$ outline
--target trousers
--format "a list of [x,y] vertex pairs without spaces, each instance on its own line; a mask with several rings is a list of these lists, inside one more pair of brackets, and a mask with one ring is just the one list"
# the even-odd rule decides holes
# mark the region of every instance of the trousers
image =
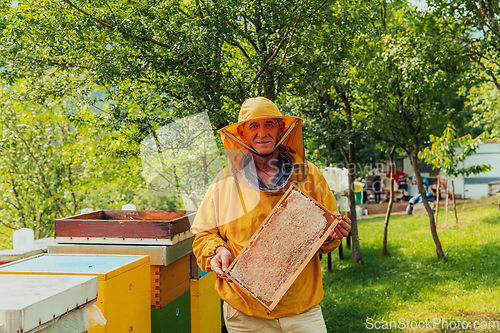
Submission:
[[325,322],[319,305],[314,306],[302,313],[296,315],[275,319],[265,319],[248,316],[241,312],[233,308],[224,301],[223,308],[224,316],[226,327],[229,333],[252,332],[277,333],[327,333]]

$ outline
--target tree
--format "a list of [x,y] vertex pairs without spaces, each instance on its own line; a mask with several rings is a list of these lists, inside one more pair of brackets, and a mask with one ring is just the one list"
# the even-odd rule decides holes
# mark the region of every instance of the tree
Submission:
[[[467,157],[471,156],[488,137],[488,132],[484,132],[474,139],[470,134],[458,138],[454,125],[449,123],[441,137],[430,135],[431,146],[426,148],[419,153],[419,158],[436,167],[444,171],[446,177],[463,175],[467,176],[471,174],[477,175],[477,174],[491,170],[491,165],[487,164],[464,167],[460,167],[460,163],[464,162]],[[458,219],[455,206],[455,214],[458,224]]]
[[418,154],[429,135],[443,130],[442,126],[452,117],[455,110],[452,106],[457,97],[455,92],[462,83],[467,64],[463,46],[451,37],[443,38],[442,29],[447,23],[430,14],[416,11],[405,5],[393,3],[391,21],[384,25],[385,32],[372,40],[359,69],[358,77],[362,77],[367,84],[360,86],[358,92],[366,104],[371,127],[376,130],[375,136],[389,145],[394,145],[406,152],[412,164],[419,191],[428,215],[432,237],[434,241],[438,259],[444,258],[444,254],[435,226],[433,213],[428,203],[418,164]]
[[[498,106],[500,93],[500,22],[498,18],[500,14],[500,5],[498,1],[467,0],[452,1],[448,0],[430,0],[429,4],[434,14],[439,15],[444,19],[453,18],[455,23],[446,27],[445,32],[457,39],[462,43],[467,46],[468,56],[475,65],[471,70],[471,74],[477,81],[477,85],[469,90],[464,89],[472,108],[476,113],[474,121],[475,126],[483,127],[489,131],[491,136],[495,138],[500,138]],[[461,31],[458,35],[456,31],[457,26],[461,26]]]
[[[2,8],[3,22],[0,57],[5,70],[1,73],[4,78],[12,81],[20,77],[30,80],[30,95],[39,98],[57,95],[71,96],[75,100],[86,100],[90,105],[95,103],[88,92],[95,86],[104,87],[103,99],[110,102],[102,111],[101,121],[106,127],[127,134],[132,141],[138,143],[154,130],[179,117],[207,111],[216,129],[235,121],[239,104],[249,96],[262,95],[275,101],[294,74],[288,70],[288,65],[299,57],[301,45],[294,43],[295,36],[308,30],[308,19],[315,16],[326,2],[316,0],[305,2],[260,0],[251,2],[225,1],[200,2],[196,1],[97,1],[77,2],[69,0],[51,1],[18,1],[16,8],[4,3]],[[38,84],[45,74],[57,78],[52,85]]]
[[130,193],[141,189],[143,183],[139,158],[121,158],[114,155],[120,147],[120,140],[116,140],[96,127],[87,125],[76,126],[70,123],[66,117],[68,106],[65,100],[42,105],[22,103],[14,99],[19,91],[23,90],[25,81],[4,89],[0,93],[0,182],[0,224],[12,229],[23,227],[33,228],[37,238],[52,235],[54,219],[75,215],[83,208],[104,209],[119,206],[127,201]]
[[469,90],[467,95],[468,101],[466,105],[469,107],[474,114],[474,116],[471,122],[474,127],[479,128],[483,128],[488,131],[491,137],[500,141],[500,91],[495,89],[493,83],[489,82],[484,82],[473,87]]
[[393,146],[390,151],[389,154],[391,177],[390,195],[389,202],[387,207],[385,219],[384,224],[384,232],[382,252],[382,256],[388,256],[389,254],[387,245],[388,235],[388,228],[394,200],[395,196],[394,187],[395,184],[394,177],[396,169],[394,158],[394,155],[396,151],[396,146]]
[[[364,43],[365,33],[371,29],[370,18],[374,10],[372,1],[359,2],[339,1],[326,6],[322,15],[317,15],[311,26],[315,28],[314,33],[297,37],[304,45],[302,60],[295,64],[295,71],[299,73],[295,81],[291,83],[285,104],[290,111],[308,119],[307,132],[308,137],[312,138],[331,155],[336,151],[340,151],[345,165],[349,170],[349,187],[348,194],[352,227],[351,234],[353,242],[353,262],[362,263],[361,251],[358,237],[354,183],[357,172],[356,148],[355,143],[361,141],[364,130],[364,117],[355,97],[352,92],[352,86],[356,84],[350,76],[357,54]],[[336,163],[341,164],[337,159]]]
[[[498,1],[468,0],[460,0],[456,1],[446,0],[430,0],[429,3],[432,7],[433,12],[445,19],[454,18],[454,24],[450,24],[448,29],[444,31],[450,33],[455,37],[460,38],[461,42],[467,45],[469,50],[468,55],[476,63],[478,72],[485,76],[482,78],[492,83],[496,89],[500,91],[500,63],[498,60],[500,56],[500,22],[498,18],[500,15],[500,5]],[[461,25],[461,31],[460,35],[456,35],[456,27]]]

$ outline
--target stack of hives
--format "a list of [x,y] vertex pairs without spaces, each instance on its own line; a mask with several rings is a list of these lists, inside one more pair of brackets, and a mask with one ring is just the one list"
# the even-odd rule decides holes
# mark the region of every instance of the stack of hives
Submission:
[[[64,253],[100,255],[105,254],[138,255],[147,255],[150,259],[150,266],[148,272],[150,291],[147,295],[148,299],[151,332],[155,333],[168,331],[177,332],[211,332],[220,331],[220,299],[215,291],[213,281],[208,288],[214,291],[210,294],[210,302],[218,306],[208,308],[198,305],[196,292],[190,292],[190,286],[196,286],[207,278],[200,279],[199,269],[192,257],[192,235],[189,231],[190,221],[195,214],[182,211],[98,211],[55,221],[55,238],[58,243],[49,247],[49,253]],[[217,319],[215,323],[204,323],[202,327],[198,324],[202,315]]]

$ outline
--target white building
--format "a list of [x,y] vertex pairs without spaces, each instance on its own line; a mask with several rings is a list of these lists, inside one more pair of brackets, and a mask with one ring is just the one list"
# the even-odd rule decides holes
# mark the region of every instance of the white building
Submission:
[[[477,165],[487,164],[491,165],[491,171],[479,174],[476,176],[472,174],[468,176],[451,177],[451,180],[454,181],[455,193],[463,198],[477,199],[483,197],[488,197],[489,189],[488,182],[495,181],[500,181],[500,143],[491,140],[479,147],[473,155],[467,157],[465,161],[459,167],[467,167]],[[423,178],[428,178],[435,179],[438,174],[437,170],[432,170],[432,167],[422,163],[418,165],[422,167],[420,169]],[[407,173],[410,177],[414,176],[413,168],[408,158],[403,159],[403,171]],[[415,185],[409,187],[409,195],[414,195],[418,193]],[[444,182],[445,177],[444,172],[438,172]]]

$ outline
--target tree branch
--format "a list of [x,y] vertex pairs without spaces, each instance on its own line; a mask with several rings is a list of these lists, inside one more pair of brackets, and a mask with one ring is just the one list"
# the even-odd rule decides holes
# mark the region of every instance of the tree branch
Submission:
[[[268,58],[264,64],[260,66],[259,64],[258,68],[260,68],[251,81],[247,86],[244,91],[248,91],[251,87],[260,77],[267,68],[271,61],[273,61],[276,56],[283,46],[284,43],[287,38],[289,33],[294,30],[300,21],[302,13],[299,13],[299,14],[293,26],[288,28],[287,29],[283,37],[271,56]],[[292,40],[290,38],[289,42]],[[288,43],[287,43],[288,46],[290,44]]]
[[[61,0],[76,10],[102,26],[114,31],[117,28],[112,25],[100,19],[93,16],[89,13],[78,7],[70,1],[68,0]],[[169,48],[169,46],[168,45],[154,39],[150,37],[146,38],[140,37],[136,35],[134,35],[128,32],[127,34],[128,34],[140,41],[145,42],[150,42],[161,47],[165,48]]]

